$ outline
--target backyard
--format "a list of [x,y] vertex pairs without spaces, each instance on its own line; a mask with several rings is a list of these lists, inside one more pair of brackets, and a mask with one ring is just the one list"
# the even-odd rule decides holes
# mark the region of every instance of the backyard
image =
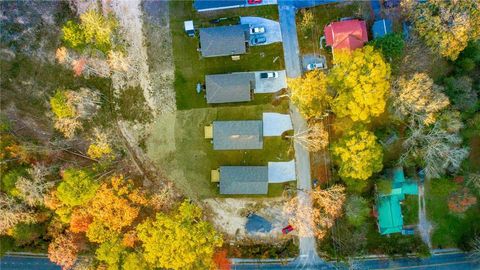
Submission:
[[[177,112],[171,115],[163,115],[157,118],[150,137],[146,142],[147,152],[154,162],[168,169],[167,176],[176,182],[177,186],[190,197],[200,199],[215,197],[224,197],[218,193],[217,183],[211,183],[211,171],[225,165],[239,166],[244,165],[266,166],[269,161],[288,161],[293,159],[293,148],[290,140],[280,137],[265,137],[263,149],[255,150],[214,151],[211,140],[204,139],[204,127],[216,120],[262,120],[262,112],[269,112],[288,113],[288,101],[276,99],[274,94],[255,94],[252,102],[246,103],[233,103],[213,105],[207,104],[203,93],[197,95],[196,88],[197,83],[203,83],[207,74],[215,74],[244,71],[265,70],[279,70],[284,68],[282,43],[277,43],[272,45],[252,47],[248,49],[248,53],[241,56],[240,60],[234,61],[229,57],[201,58],[197,50],[199,41],[197,37],[191,38],[186,35],[183,29],[183,21],[188,20],[194,20],[195,27],[203,27],[214,26],[208,21],[225,16],[232,23],[237,23],[237,17],[245,14],[273,19],[278,19],[277,6],[265,6],[252,9],[235,9],[218,12],[197,13],[193,10],[191,1],[171,1],[169,10],[177,16],[171,16],[171,28],[173,39],[175,70],[175,86],[177,105]],[[270,184],[268,196],[280,196],[283,191],[285,184]],[[166,142],[168,136],[175,140]],[[246,195],[236,195],[241,198]],[[169,136],[164,134],[174,134]]]

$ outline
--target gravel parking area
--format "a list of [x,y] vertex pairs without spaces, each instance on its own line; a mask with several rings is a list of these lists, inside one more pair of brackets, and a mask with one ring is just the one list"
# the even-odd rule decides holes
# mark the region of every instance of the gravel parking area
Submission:
[[255,36],[263,36],[266,38],[266,42],[261,44],[255,45],[249,44],[252,46],[257,46],[266,45],[278,42],[282,42],[280,27],[279,23],[275,21],[263,18],[257,17],[241,17],[240,20],[241,24],[248,24],[252,27],[264,27],[266,32],[261,34],[255,35],[251,35],[251,39]]
[[272,71],[261,71],[255,72],[255,83],[256,87],[255,88],[254,93],[274,93],[279,91],[282,89],[287,87],[285,70],[282,70],[278,71],[274,71],[278,73],[278,77],[276,78],[260,78],[260,74],[264,72],[274,72]]

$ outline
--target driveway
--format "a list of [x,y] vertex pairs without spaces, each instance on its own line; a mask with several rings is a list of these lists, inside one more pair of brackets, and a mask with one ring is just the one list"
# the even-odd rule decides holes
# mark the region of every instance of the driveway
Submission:
[[303,55],[302,60],[302,67],[303,71],[307,71],[307,65],[310,64],[319,63],[323,63],[325,67],[325,69],[327,64],[325,56],[321,55],[309,54],[306,55]]
[[264,137],[273,136],[280,136],[286,131],[291,130],[293,129],[292,124],[291,117],[289,114],[271,113],[263,113],[262,119],[263,121],[263,135]]
[[295,166],[295,162],[296,161],[293,160],[286,162],[268,162],[268,182],[271,183],[282,183],[290,181],[294,181],[296,179]]
[[240,17],[240,24],[247,24],[253,27],[265,27],[265,33],[254,35],[250,35],[251,38],[255,36],[263,36],[266,38],[266,42],[261,44],[255,45],[250,44],[250,46],[259,46],[266,45],[279,42],[282,42],[282,38],[280,29],[280,25],[278,22],[271,20],[259,17]]
[[277,71],[274,71],[278,73],[278,77],[276,78],[260,78],[260,73],[267,72],[274,72],[272,71],[263,71],[255,72],[255,88],[254,93],[274,93],[279,91],[287,87],[286,78],[286,74],[285,70],[281,70]]

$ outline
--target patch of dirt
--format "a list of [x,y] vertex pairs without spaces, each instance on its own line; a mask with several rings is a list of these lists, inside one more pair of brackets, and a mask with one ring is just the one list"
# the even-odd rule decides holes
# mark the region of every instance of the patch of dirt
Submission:
[[[216,229],[220,231],[229,237],[237,240],[246,239],[258,239],[259,241],[272,238],[277,239],[283,236],[281,231],[288,223],[288,218],[283,213],[283,208],[284,202],[283,198],[263,198],[259,199],[247,198],[216,198],[203,200],[207,209],[210,214],[210,219],[213,223]],[[257,214],[272,223],[272,230],[268,233],[259,233],[251,234],[246,232],[245,227],[247,220],[246,216],[249,212]]]

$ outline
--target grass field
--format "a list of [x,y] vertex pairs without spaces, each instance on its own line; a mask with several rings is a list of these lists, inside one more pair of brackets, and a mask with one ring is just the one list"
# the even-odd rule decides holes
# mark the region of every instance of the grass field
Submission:
[[404,201],[402,206],[402,210],[404,225],[414,225],[418,223],[418,196],[416,195],[406,195],[406,197]]
[[[278,43],[264,46],[249,47],[247,54],[241,55],[241,60],[235,61],[228,57],[201,58],[200,54],[197,50],[199,43],[198,36],[194,38],[189,37],[185,34],[183,24],[185,20],[194,20],[195,28],[212,26],[209,22],[209,20],[221,17],[236,17],[245,15],[252,16],[259,16],[272,19],[278,19],[278,12],[276,6],[264,6],[253,8],[246,8],[236,9],[214,12],[198,13],[193,10],[191,1],[171,1],[170,8],[170,12],[176,16],[171,16],[171,28],[173,40],[173,46],[175,69],[175,84],[177,107],[180,110],[207,107],[204,95],[196,93],[196,83],[203,83],[207,74],[214,74],[234,72],[262,70],[279,70],[284,68],[284,64],[282,44]],[[252,104],[263,104],[268,103],[271,99],[272,95],[264,94],[266,95],[256,95]]]
[[434,179],[426,183],[426,204],[428,217],[434,224],[434,231],[432,235],[432,243],[434,247],[440,247],[444,248],[449,247],[456,247],[469,244],[463,239],[469,239],[474,235],[474,231],[480,229],[480,225],[478,222],[478,218],[480,215],[480,207],[478,205],[473,206],[464,213],[460,214],[454,214],[449,211],[448,204],[448,199],[452,192],[457,191],[461,186],[449,179]]

